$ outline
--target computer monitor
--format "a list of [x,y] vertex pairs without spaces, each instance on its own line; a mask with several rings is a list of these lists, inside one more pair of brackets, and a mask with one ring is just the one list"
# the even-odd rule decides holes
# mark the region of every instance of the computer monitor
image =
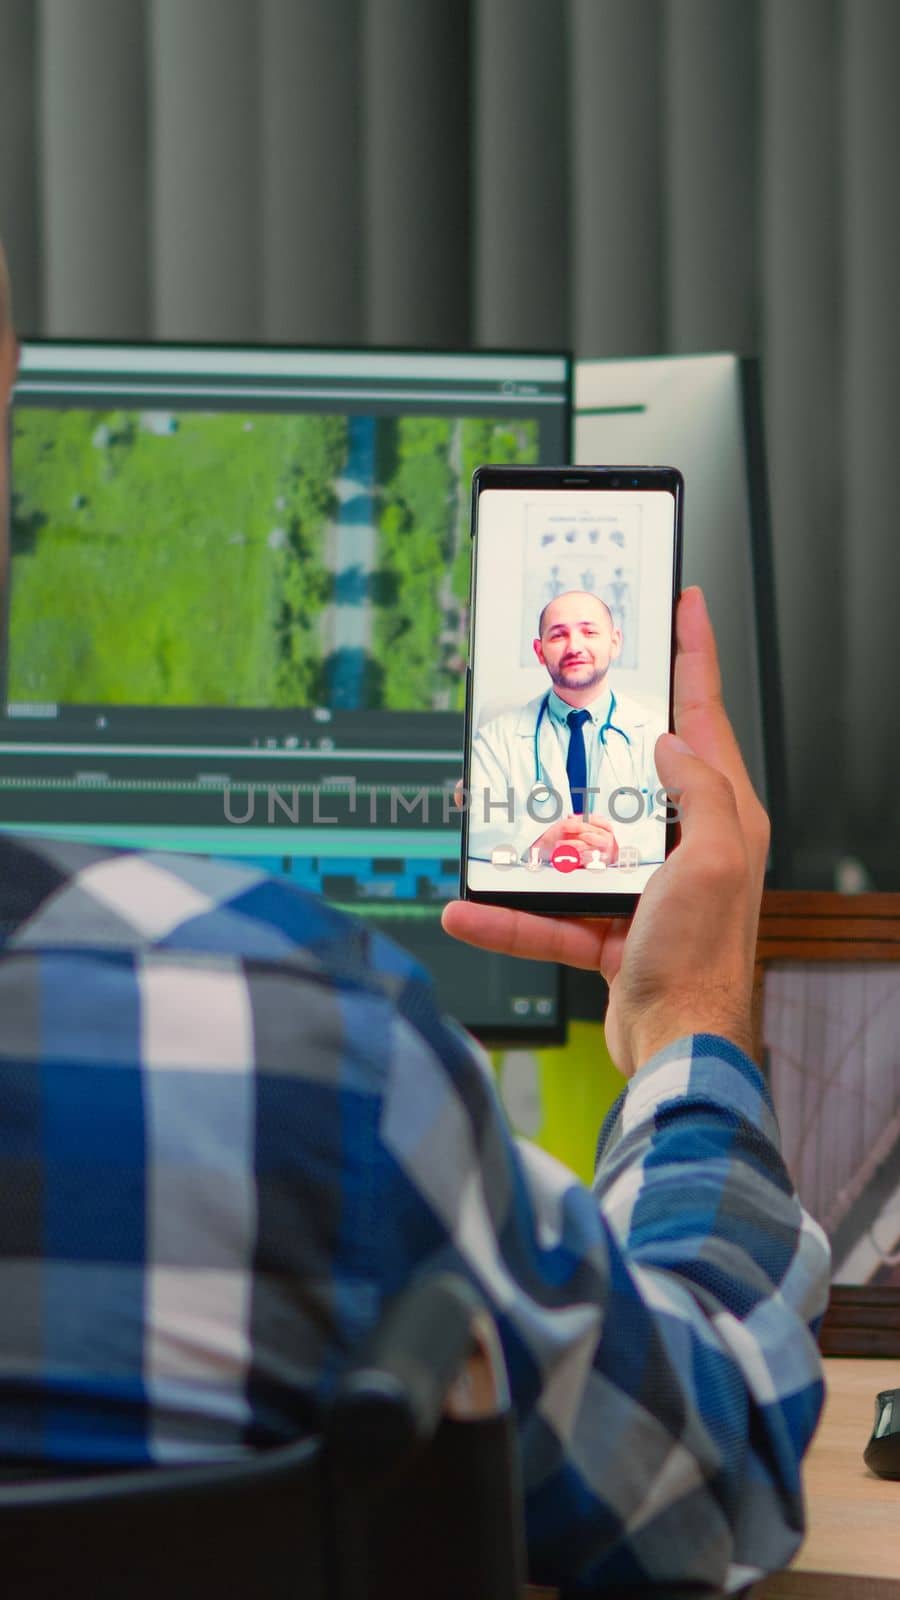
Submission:
[[514,961],[460,946],[439,929],[440,906],[457,890],[459,834],[451,793],[461,770],[471,469],[485,461],[561,462],[568,453],[571,367],[565,355],[239,348],[35,342],[24,346],[12,420],[10,575],[0,745],[0,825],[106,843],[203,853],[261,865],[350,909],[410,947],[434,972],[442,1005],[486,1039],[557,1039],[563,1025],[557,968]]
[[575,373],[574,459],[580,463],[651,463],[679,467],[685,480],[683,582],[702,584],[717,633],[726,703],[752,778],[772,817],[771,882],[784,886],[790,882],[790,847],[785,750],[758,363],[728,353],[696,356],[578,362]]

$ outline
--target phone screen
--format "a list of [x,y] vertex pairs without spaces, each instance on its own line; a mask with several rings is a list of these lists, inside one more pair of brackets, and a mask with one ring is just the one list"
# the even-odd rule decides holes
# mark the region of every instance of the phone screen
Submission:
[[679,577],[681,479],[672,469],[595,470],[578,476],[579,487],[562,487],[560,472],[532,473],[518,485],[513,474],[485,470],[477,475],[474,500],[473,607],[467,735],[463,872],[463,894],[543,910],[626,911],[665,858],[673,808],[659,782],[654,756],[656,740],[670,725],[674,601]]

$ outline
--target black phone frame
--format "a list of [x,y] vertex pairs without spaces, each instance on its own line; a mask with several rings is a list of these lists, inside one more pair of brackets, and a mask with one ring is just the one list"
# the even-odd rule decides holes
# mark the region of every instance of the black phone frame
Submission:
[[[471,552],[468,655],[466,677],[463,791],[468,794],[470,786],[472,727],[472,681],[476,607],[475,584],[479,493],[486,489],[561,491],[607,490],[637,494],[655,490],[669,491],[675,498],[668,724],[673,728],[674,667],[676,646],[675,615],[681,589],[684,483],[679,469],[668,466],[629,465],[548,467],[484,465],[473,473],[471,527]],[[632,916],[640,899],[640,891],[618,894],[555,894],[544,891],[496,892],[470,889],[467,881],[469,808],[463,808],[460,865],[460,898],[475,903],[528,911],[538,915],[593,917]],[[677,825],[671,820],[666,823],[666,858],[676,842]]]

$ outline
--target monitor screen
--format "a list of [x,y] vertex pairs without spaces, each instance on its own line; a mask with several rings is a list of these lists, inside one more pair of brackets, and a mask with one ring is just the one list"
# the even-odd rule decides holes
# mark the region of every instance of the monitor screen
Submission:
[[562,462],[568,454],[570,367],[564,356],[92,344],[36,342],[24,346],[12,420],[10,572],[5,630],[0,825],[105,843],[193,852],[260,865],[366,918],[412,949],[434,972],[442,1005],[485,1038],[558,1037],[562,1018],[556,968],[486,955],[448,940],[439,927],[440,907],[457,889],[459,831],[451,794],[461,769],[464,674],[468,617],[470,480],[474,466],[487,462]]

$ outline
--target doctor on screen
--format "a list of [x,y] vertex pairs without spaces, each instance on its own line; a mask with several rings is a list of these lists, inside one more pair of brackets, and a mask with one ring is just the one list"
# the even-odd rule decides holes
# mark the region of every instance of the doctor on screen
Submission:
[[622,634],[605,602],[590,591],[571,590],[554,597],[542,610],[532,648],[551,679],[546,691],[522,707],[500,713],[478,729],[472,743],[469,806],[470,857],[490,861],[492,850],[508,852],[513,847],[520,863],[536,867],[549,862],[554,848],[564,840],[580,849],[583,867],[600,869],[619,865],[622,847],[629,846],[620,864],[635,865],[634,850],[643,864],[664,859],[664,800],[657,800],[660,788],[654,762],[655,742],[667,725],[659,715],[615,689],[611,669],[622,649]]

